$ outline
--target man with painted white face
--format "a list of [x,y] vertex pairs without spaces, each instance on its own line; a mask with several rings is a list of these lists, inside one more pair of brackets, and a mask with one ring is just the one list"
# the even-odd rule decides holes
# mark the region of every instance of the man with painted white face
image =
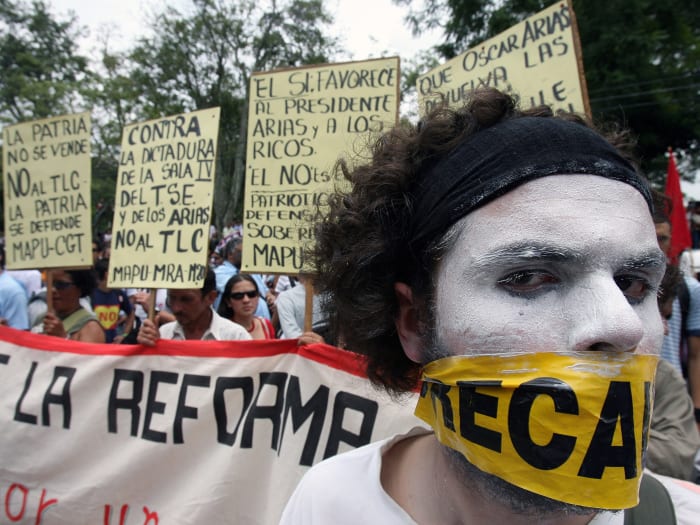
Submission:
[[[351,169],[341,164],[352,189],[334,196],[317,229],[315,288],[329,294],[328,312],[347,348],[366,354],[372,381],[396,394],[421,389],[416,412],[429,426],[337,456],[314,466],[301,481],[282,515],[283,524],[483,524],[500,523],[623,524],[622,510],[637,506],[657,356],[664,332],[655,297],[665,266],[665,257],[657,245],[649,189],[621,149],[623,136],[606,139],[575,115],[553,115],[548,107],[519,110],[511,97],[492,89],[475,92],[463,109],[436,108],[415,127],[394,128],[376,142],[371,163]],[[644,482],[642,504],[655,502],[643,513],[655,523],[674,523],[668,495],[653,479]]]

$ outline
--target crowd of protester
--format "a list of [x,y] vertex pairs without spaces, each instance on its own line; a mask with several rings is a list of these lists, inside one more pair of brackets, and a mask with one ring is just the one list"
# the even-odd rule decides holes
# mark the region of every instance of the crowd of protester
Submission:
[[[304,331],[304,305],[305,289],[298,276],[250,274],[241,272],[243,225],[229,221],[220,236],[215,227],[210,228],[209,258],[210,289],[185,291],[160,289],[114,289],[108,287],[108,279],[111,238],[110,232],[97,234],[92,241],[93,267],[80,270],[9,270],[0,272],[0,317],[2,323],[18,329],[95,343],[124,344],[144,343],[153,345],[158,337],[190,339],[258,339],[295,338],[302,344],[324,341],[324,320],[319,308],[319,300],[315,301],[313,331]],[[220,318],[244,328],[245,334],[237,330],[222,330]],[[51,276],[53,305],[50,310],[47,305],[47,283]],[[149,302],[151,294],[155,294],[153,316],[149,319]],[[3,270],[5,261],[4,240],[0,244]],[[208,330],[212,322],[219,323],[218,330]],[[281,296],[282,316],[278,313],[277,302]],[[151,333],[139,340],[139,334],[150,329]],[[203,325],[203,330],[193,329],[196,324]]]

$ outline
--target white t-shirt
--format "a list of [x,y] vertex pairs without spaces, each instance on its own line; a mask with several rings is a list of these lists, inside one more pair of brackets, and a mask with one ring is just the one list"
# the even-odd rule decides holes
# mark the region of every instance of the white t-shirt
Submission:
[[[367,525],[371,524],[392,525],[416,525],[416,521],[385,492],[380,479],[383,454],[396,443],[406,438],[432,432],[428,429],[416,426],[410,432],[372,443],[349,452],[340,454],[319,463],[310,469],[301,480],[283,512],[280,525]],[[624,512],[603,512],[594,518],[588,525],[624,525]]]

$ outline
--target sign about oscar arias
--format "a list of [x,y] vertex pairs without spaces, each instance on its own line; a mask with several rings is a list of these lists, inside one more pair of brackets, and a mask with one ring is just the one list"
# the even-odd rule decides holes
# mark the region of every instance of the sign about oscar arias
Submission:
[[129,125],[123,129],[121,154],[117,179],[108,282],[110,287],[177,288],[200,288],[204,283],[213,197],[220,108],[211,108]]
[[85,112],[22,123],[5,127],[3,131],[3,160],[4,212],[6,243],[6,265],[8,269],[21,269],[67,267],[84,267],[92,265],[91,240],[91,207],[90,114]]
[[415,395],[398,402],[372,387],[362,372],[360,356],[326,345],[297,346],[297,340],[253,341],[160,341],[153,349],[132,345],[94,345],[0,327],[0,514],[13,522],[52,525],[96,524],[125,525],[277,524],[286,502],[308,467],[325,458],[422,424],[413,414]]
[[492,87],[519,95],[522,108],[546,103],[554,108],[590,114],[575,17],[570,3],[558,2],[515,25],[507,30],[420,76],[416,83],[421,110],[426,111],[439,100],[438,94],[442,94],[450,105],[458,105],[463,102],[468,92],[481,87]]
[[299,273],[303,264],[303,246],[314,238],[310,221],[312,213],[326,202],[328,193],[335,184],[343,182],[332,169],[340,156],[352,163],[369,156],[369,145],[373,137],[395,125],[398,117],[400,76],[398,56],[366,61],[314,66],[254,74],[251,78],[246,165],[243,266],[245,270],[263,273]]

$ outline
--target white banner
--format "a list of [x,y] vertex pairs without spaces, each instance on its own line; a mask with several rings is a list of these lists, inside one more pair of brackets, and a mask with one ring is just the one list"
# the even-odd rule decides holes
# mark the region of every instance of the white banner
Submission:
[[400,403],[372,387],[362,373],[361,357],[323,344],[296,348],[294,340],[234,342],[160,341],[153,350],[139,346],[86,344],[0,327],[0,521],[41,525],[276,524],[288,497],[308,467],[324,458],[410,428],[420,423],[413,415],[415,397]]

